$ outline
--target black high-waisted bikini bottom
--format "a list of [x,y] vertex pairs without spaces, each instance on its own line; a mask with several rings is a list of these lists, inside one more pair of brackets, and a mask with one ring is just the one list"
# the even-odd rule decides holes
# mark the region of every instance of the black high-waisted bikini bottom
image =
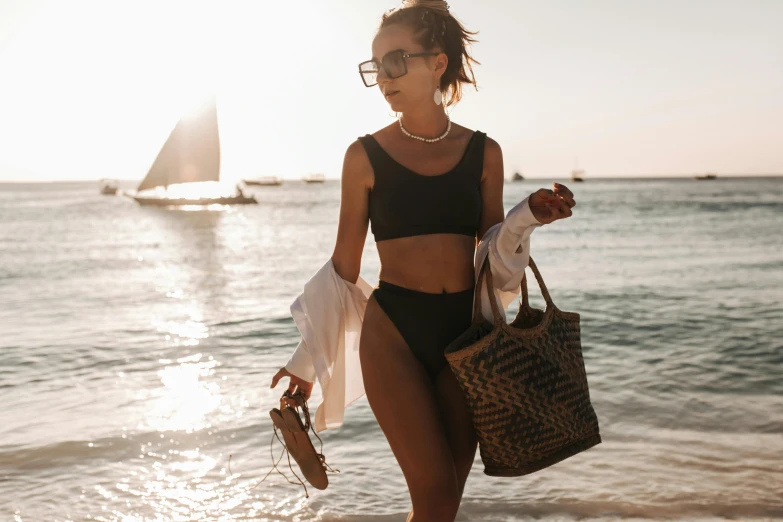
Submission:
[[448,365],[443,352],[448,344],[466,330],[471,324],[472,316],[474,288],[454,293],[443,293],[439,294],[422,292],[402,287],[383,281],[379,281],[378,287],[374,288],[373,295],[380,306],[395,325],[413,353],[422,364],[433,381],[440,371]]

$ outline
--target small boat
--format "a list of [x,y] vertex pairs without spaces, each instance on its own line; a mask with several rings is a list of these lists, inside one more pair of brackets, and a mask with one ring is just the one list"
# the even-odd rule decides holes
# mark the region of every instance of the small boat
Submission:
[[229,187],[220,183],[220,145],[216,103],[214,95],[195,115],[181,118],[171,132],[148,172],[134,193],[124,193],[142,206],[192,206],[247,204],[254,204],[258,201],[251,195],[245,195],[239,186]]
[[322,183],[326,180],[324,174],[316,173],[317,174],[312,174],[304,177],[303,180],[307,183]]
[[118,188],[116,180],[100,179],[101,184],[100,193],[103,195],[116,195]]
[[575,157],[574,169],[571,172],[570,176],[570,180],[574,182],[583,182],[584,180],[585,170],[578,168],[578,157]]
[[250,179],[243,179],[244,184],[250,186],[280,186],[283,182],[282,178],[273,176],[267,176],[258,178]]
[[699,180],[713,180],[717,179],[717,175],[715,174],[708,173],[708,174],[694,176],[694,179]]
[[524,178],[522,174],[517,171],[518,172],[514,172],[511,179],[512,182],[516,182],[524,180]]

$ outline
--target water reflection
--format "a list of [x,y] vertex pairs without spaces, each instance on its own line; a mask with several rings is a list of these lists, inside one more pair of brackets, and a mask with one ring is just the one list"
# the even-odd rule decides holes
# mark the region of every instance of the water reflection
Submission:
[[201,208],[200,212],[168,209],[154,209],[155,227],[160,243],[166,251],[165,262],[158,266],[155,274],[158,291],[173,298],[192,302],[190,310],[198,310],[210,320],[215,316],[221,316],[231,306],[227,299],[231,294],[225,290],[231,283],[236,263],[232,261],[236,247],[227,236],[227,231],[238,218],[232,214],[239,211],[229,208],[215,212]]
[[169,185],[166,187],[160,186],[144,190],[142,194],[153,196],[157,198],[186,199],[196,200],[209,198],[230,197],[236,195],[237,191],[237,187],[235,183],[216,181],[203,181],[199,182],[178,183]]
[[[248,364],[258,364],[254,371],[266,370],[266,363],[252,357],[280,340],[252,340],[256,318],[264,307],[281,306],[269,302],[269,292],[259,297],[258,286],[264,272],[277,277],[284,258],[270,262],[272,248],[257,249],[259,242],[272,246],[279,240],[268,220],[262,220],[268,231],[259,235],[259,224],[246,218],[264,209],[176,209],[141,207],[133,218],[136,229],[143,230],[143,238],[128,238],[138,250],[138,271],[132,281],[138,324],[125,365],[119,373],[132,411],[130,419],[125,413],[121,438],[127,451],[120,462],[106,463],[97,478],[78,490],[84,505],[74,511],[93,520],[149,521],[270,519],[297,520],[315,516],[300,489],[279,478],[259,483],[271,466],[269,443],[272,433],[268,415],[258,409],[257,392],[249,387]],[[282,448],[274,446],[277,457]]]
[[183,451],[171,449],[164,452],[151,450],[148,446],[144,446],[139,465],[121,482],[114,484],[115,495],[108,487],[96,492],[108,500],[113,500],[115,505],[124,503],[126,508],[133,507],[131,512],[116,510],[111,512],[119,518],[107,518],[93,517],[99,520],[158,520],[165,521],[220,520],[245,520],[271,516],[276,520],[297,520],[302,514],[311,515],[306,499],[296,492],[286,491],[265,492],[257,488],[259,477],[246,478],[240,473],[231,473],[223,466],[225,462],[205,454],[197,449]]
[[217,382],[201,379],[214,376],[217,363],[211,356],[202,362],[202,353],[178,359],[174,365],[170,360],[160,360],[164,366],[157,373],[163,386],[162,390],[156,392],[157,397],[150,403],[144,423],[146,428],[161,431],[184,431],[188,433],[210,427],[208,416],[219,408],[221,400],[221,390]]
[[[199,310],[189,309],[184,305],[181,310],[182,314],[188,318],[180,321],[171,320],[155,324],[158,331],[165,332],[165,340],[170,342],[175,346],[195,346],[199,344],[200,340],[208,338],[209,334],[207,326],[203,323],[203,319]],[[180,294],[169,291],[166,295],[180,300]]]

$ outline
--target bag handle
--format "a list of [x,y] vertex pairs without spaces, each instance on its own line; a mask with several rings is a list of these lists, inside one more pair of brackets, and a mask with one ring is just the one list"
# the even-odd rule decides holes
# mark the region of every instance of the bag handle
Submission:
[[489,269],[489,255],[487,254],[480,270],[479,275],[474,295],[478,298],[474,300],[474,323],[481,322],[482,315],[480,310],[481,306],[481,292],[482,286],[486,286],[492,312],[493,316],[493,324],[496,326],[502,322],[502,317],[498,308],[491,290],[494,286],[492,276],[491,269]]
[[[504,318],[499,309],[491,289],[494,287],[491,269],[489,267],[489,255],[487,255],[481,267],[478,280],[476,284],[475,294],[478,298],[474,300],[474,322],[479,322],[482,316],[480,311],[482,286],[486,286],[492,312],[493,316],[493,322],[495,326],[501,323]],[[547,288],[541,275],[532,257],[529,257],[529,261],[528,266],[530,266],[538,283],[543,296],[548,306],[554,306]],[[522,278],[522,298],[523,306],[529,306],[528,301],[528,294],[526,274]]]
[[[529,265],[533,272],[547,306],[554,306],[550,295],[542,277],[532,257],[529,260]],[[529,309],[528,295],[527,278],[526,273],[523,277],[521,286],[522,296],[522,306]]]

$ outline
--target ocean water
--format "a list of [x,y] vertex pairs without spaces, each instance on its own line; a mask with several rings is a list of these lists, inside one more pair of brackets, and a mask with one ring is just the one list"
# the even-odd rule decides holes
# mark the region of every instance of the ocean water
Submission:
[[[339,469],[324,492],[309,488],[311,498],[276,474],[260,482],[271,466],[272,425],[268,415],[284,388],[269,389],[270,377],[287,359],[299,339],[288,309],[307,279],[326,261],[333,248],[339,207],[339,182],[316,185],[294,182],[256,190],[259,206],[197,211],[142,208],[128,198],[99,196],[95,183],[0,184],[0,521],[193,521],[197,520],[352,521],[404,521],[409,505],[404,480],[364,397],[349,408],[343,428],[322,433],[328,463]],[[557,306],[581,314],[583,348],[593,404],[600,422],[603,444],[528,477],[502,478],[487,477],[478,456],[468,483],[458,520],[501,522],[536,520],[775,520],[783,517],[783,179],[720,179],[709,182],[683,180],[594,180],[572,185],[578,202],[573,218],[535,230],[531,249]],[[505,185],[506,210],[538,187],[552,186],[547,179]],[[375,285],[379,266],[372,235],[368,235],[361,275]],[[533,287],[532,304],[542,306],[543,300]],[[310,407],[321,400],[317,386]]]

